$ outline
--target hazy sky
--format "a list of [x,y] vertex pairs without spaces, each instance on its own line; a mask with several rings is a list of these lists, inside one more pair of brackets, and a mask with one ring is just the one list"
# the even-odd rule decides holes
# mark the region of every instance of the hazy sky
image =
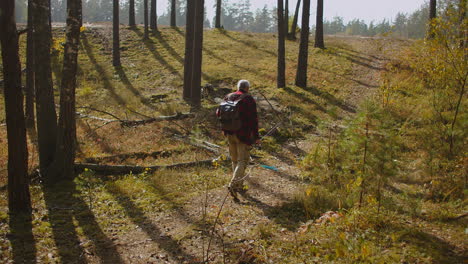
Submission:
[[[355,18],[359,18],[369,22],[373,20],[380,21],[385,18],[389,19],[393,19],[398,12],[409,13],[416,10],[428,0],[324,0],[324,13],[325,19],[331,20],[335,16],[341,16],[347,21]],[[253,10],[260,8],[266,5],[270,8],[276,6],[277,0],[250,0],[252,5]],[[210,21],[214,14],[214,7],[215,0],[205,0],[205,4]],[[166,11],[168,0],[158,0],[158,14],[161,14]],[[315,18],[316,0],[311,0],[312,9],[311,12],[311,23],[315,24]],[[294,13],[295,6],[298,0],[289,0],[290,9],[290,13]],[[229,0],[230,3],[235,3],[235,0]]]

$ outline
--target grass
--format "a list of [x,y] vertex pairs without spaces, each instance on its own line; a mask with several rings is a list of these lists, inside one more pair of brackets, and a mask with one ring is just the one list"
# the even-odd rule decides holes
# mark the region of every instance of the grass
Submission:
[[[264,148],[254,151],[262,164],[283,166],[279,174],[256,167],[252,170],[261,181],[274,175],[278,182],[250,182],[252,189],[242,205],[226,205],[220,216],[212,254],[215,262],[220,263],[224,257],[232,263],[377,263],[460,263],[463,252],[465,221],[450,221],[467,205],[463,200],[439,202],[423,199],[426,191],[417,180],[418,169],[401,171],[385,192],[381,211],[377,212],[376,197],[370,196],[361,208],[355,207],[356,193],[330,191],[328,183],[320,180],[329,176],[325,162],[310,172],[315,150],[326,155],[329,124],[343,124],[360,112],[359,105],[368,97],[378,99],[387,79],[393,95],[404,91],[397,87],[413,84],[411,74],[378,68],[388,62],[381,58],[394,56],[396,50],[410,43],[388,39],[362,39],[327,37],[327,50],[314,49],[311,42],[309,53],[308,88],[293,86],[299,43],[286,41],[287,87],[276,89],[276,35],[210,30],[204,32],[203,74],[202,86],[210,82],[214,87],[214,92],[203,97],[201,109],[193,119],[174,122],[156,123],[136,128],[122,128],[116,122],[103,126],[102,122],[89,119],[78,119],[78,162],[93,158],[99,162],[115,164],[163,165],[209,158],[214,154],[174,139],[173,134],[187,135],[226,146],[226,142],[218,130],[214,116],[215,98],[234,88],[238,79],[248,79],[252,85],[252,94],[257,97],[262,135],[280,121],[284,123],[273,136],[265,138]],[[101,176],[87,170],[72,182],[62,182],[51,188],[45,188],[38,184],[31,185],[33,208],[32,217],[11,216],[7,215],[6,190],[0,190],[0,262],[29,260],[35,257],[39,263],[135,263],[167,260],[173,263],[201,261],[209,237],[207,233],[216,218],[230,174],[229,165],[118,176]],[[121,27],[121,45],[122,67],[114,68],[111,64],[111,31],[107,28],[86,28],[80,44],[77,104],[109,112],[123,119],[135,119],[190,111],[190,107],[181,98],[183,81],[184,29],[163,27],[144,42],[142,28],[132,29]],[[6,183],[6,144],[0,144],[0,186]],[[314,223],[316,219],[329,210],[339,211],[342,217],[325,223]],[[60,54],[53,65],[56,91],[60,72]],[[37,152],[30,143],[30,169],[37,165]],[[79,111],[106,118],[113,118],[102,113],[79,107]],[[25,37],[21,36],[21,57],[24,66]],[[6,129],[0,126],[0,143],[6,142]],[[274,112],[260,93],[264,93],[279,112]],[[273,199],[261,199],[256,196],[261,191]],[[284,172],[286,166],[298,168],[298,172]],[[63,32],[55,30],[54,38],[63,38]],[[0,103],[0,121],[4,119],[3,103]],[[403,106],[398,112],[403,116],[410,114]],[[405,162],[414,158],[415,153],[405,156]],[[163,151],[164,155],[155,156],[150,153]],[[415,161],[417,169],[423,166]],[[291,197],[286,197],[281,188]]]

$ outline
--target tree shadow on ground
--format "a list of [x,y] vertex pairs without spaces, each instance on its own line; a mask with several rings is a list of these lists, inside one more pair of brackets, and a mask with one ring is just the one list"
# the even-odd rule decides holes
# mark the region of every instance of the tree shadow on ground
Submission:
[[147,98],[143,96],[139,90],[135,88],[128,78],[124,70],[121,66],[117,67],[114,67],[114,68],[118,75],[121,81],[125,86],[128,90],[130,90],[133,94],[139,98],[140,102],[151,109],[155,110],[155,108],[151,103],[151,101]]
[[115,153],[115,149],[106,142],[104,138],[97,133],[96,130],[91,128],[89,124],[84,122],[80,119],[77,120],[77,125],[83,129],[87,137],[89,138],[98,145],[103,152],[110,153]]
[[290,94],[294,96],[302,101],[307,103],[311,105],[314,105],[316,109],[322,112],[327,113],[327,110],[320,104],[314,100],[308,97],[306,94],[300,93],[289,87],[284,87],[283,89]]
[[310,66],[319,71],[326,72],[330,74],[338,76],[344,79],[346,79],[368,88],[377,88],[380,86],[376,85],[369,84],[360,80],[355,79],[350,77],[349,75],[341,74],[315,66]]
[[[157,49],[153,40],[149,39],[145,40],[142,40],[148,50],[152,53],[153,57],[162,65],[166,67],[171,73],[176,75],[180,78],[182,79],[183,77],[181,73],[164,58],[161,54],[157,53]],[[135,29],[130,29],[141,38],[143,39],[144,37],[144,33],[138,28],[133,28]]]
[[303,207],[299,202],[295,201],[289,201],[279,206],[271,206],[261,201],[253,196],[247,192],[242,195],[246,200],[254,205],[263,211],[264,215],[271,219],[278,224],[286,228],[291,231],[295,231],[299,227],[301,223],[307,220]]
[[[53,236],[62,263],[87,263],[85,255],[91,255],[96,254],[101,263],[124,263],[115,245],[105,234],[97,222],[93,213],[86,202],[80,197],[81,193],[76,187],[75,183],[70,181],[63,181],[53,186],[43,187],[45,203],[48,211],[48,216],[52,229]],[[79,237],[78,228],[82,231],[84,237]]]
[[29,213],[12,213],[9,217],[10,232],[7,236],[10,241],[12,248],[12,257],[13,263],[37,263],[36,258],[36,249],[35,240],[32,231],[32,215]]
[[333,95],[327,92],[319,90],[318,88],[311,86],[310,86],[306,88],[301,88],[305,91],[311,93],[316,96],[320,97],[324,99],[329,103],[333,105],[338,107],[343,110],[350,113],[356,113],[356,110],[352,107],[346,104],[341,100],[337,98]]
[[116,93],[115,89],[110,81],[109,77],[102,66],[98,63],[94,55],[94,53],[93,49],[88,40],[86,35],[84,34],[83,33],[81,40],[81,45],[83,50],[85,50],[86,54],[88,57],[90,61],[94,66],[101,79],[103,80],[104,84],[104,88],[108,91],[109,91],[113,99],[120,105],[126,105],[126,101],[119,95]]
[[449,243],[431,234],[410,228],[410,229],[404,231],[403,235],[398,240],[406,242],[409,244],[415,246],[417,250],[432,258],[434,263],[446,264],[459,263],[465,263],[467,257],[465,253],[459,254],[456,252],[457,248]]
[[[137,225],[154,241],[167,253],[172,256],[175,260],[184,261],[193,261],[197,258],[189,254],[180,246],[178,242],[171,237],[163,234],[160,228],[153,224],[153,222],[145,215],[143,211],[122,192],[117,188],[113,188],[107,187],[107,191],[114,196],[115,200],[121,205],[127,215],[135,225]],[[177,257],[183,257],[183,260],[181,260]]]
[[262,49],[258,47],[252,42],[250,42],[233,37],[227,30],[219,30],[220,33],[230,39],[234,41],[244,45],[261,52],[265,53],[274,57],[277,57],[277,53],[267,50]]
[[342,50],[338,51],[333,50],[329,50],[328,54],[338,57],[341,57],[351,62],[351,63],[359,65],[374,70],[383,71],[387,69],[381,67],[377,67],[371,64],[373,60],[347,52]]

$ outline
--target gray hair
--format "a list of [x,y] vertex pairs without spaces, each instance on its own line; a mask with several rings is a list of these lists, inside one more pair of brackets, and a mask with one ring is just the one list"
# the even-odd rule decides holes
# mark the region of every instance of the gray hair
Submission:
[[237,84],[237,88],[238,90],[243,89],[248,89],[250,88],[250,84],[248,80],[240,80]]

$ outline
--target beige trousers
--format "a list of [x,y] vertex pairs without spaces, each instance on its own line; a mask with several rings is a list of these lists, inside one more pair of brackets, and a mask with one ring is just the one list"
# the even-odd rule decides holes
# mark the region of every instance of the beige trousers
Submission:
[[228,140],[229,144],[229,150],[232,161],[233,176],[229,185],[232,189],[239,189],[243,187],[243,182],[245,175],[245,171],[249,161],[250,157],[250,146],[240,141],[236,135],[227,135]]

